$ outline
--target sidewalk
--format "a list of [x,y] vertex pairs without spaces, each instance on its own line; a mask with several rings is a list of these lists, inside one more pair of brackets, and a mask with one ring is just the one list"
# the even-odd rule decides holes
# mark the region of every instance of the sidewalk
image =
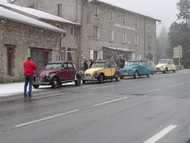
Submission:
[[4,84],[0,84],[0,97],[12,96],[20,94],[23,94],[24,88],[24,82],[21,82],[17,83],[12,83]]
[[[18,83],[14,83],[0,84],[0,97],[5,97],[19,95],[19,94],[23,95],[24,89],[24,82],[20,82]],[[39,89],[35,89],[33,88],[34,93],[36,91],[40,91],[48,87],[51,87],[49,86],[43,86],[43,87]],[[73,85],[74,83],[75,82],[71,82],[71,83],[62,84],[65,85]]]

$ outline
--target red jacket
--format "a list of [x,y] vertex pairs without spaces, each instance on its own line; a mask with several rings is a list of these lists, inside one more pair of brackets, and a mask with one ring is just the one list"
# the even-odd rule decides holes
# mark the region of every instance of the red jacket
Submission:
[[31,60],[27,60],[23,63],[24,75],[27,76],[31,76],[35,74],[36,70],[36,64]]

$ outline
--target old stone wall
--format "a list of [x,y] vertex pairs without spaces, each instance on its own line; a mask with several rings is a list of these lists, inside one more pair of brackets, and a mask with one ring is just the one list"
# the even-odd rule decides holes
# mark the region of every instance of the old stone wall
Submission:
[[[52,59],[56,57],[53,56],[54,54],[55,56],[58,51],[59,47],[60,34],[42,29],[34,27],[33,27],[19,23],[13,22],[14,21],[5,20],[5,21],[0,23],[0,70],[1,74],[0,81],[8,81],[21,80],[23,76],[22,67],[22,63],[30,54],[30,48],[35,48],[48,49],[52,50],[52,55]],[[7,64],[7,47],[8,47],[12,45],[15,49],[15,55],[13,71],[14,74],[10,77],[7,73],[8,62]]]

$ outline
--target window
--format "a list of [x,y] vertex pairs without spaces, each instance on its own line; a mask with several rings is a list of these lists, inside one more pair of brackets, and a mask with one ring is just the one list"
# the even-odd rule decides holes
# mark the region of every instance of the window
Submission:
[[96,39],[100,39],[100,30],[98,26],[94,26],[94,31],[95,37]]
[[121,16],[122,22],[122,24],[126,25],[127,23],[127,17],[125,16]]
[[127,42],[127,32],[123,32],[122,38],[123,42]]
[[61,17],[64,15],[62,15],[63,9],[63,8],[62,4],[57,4],[57,15]]
[[111,33],[111,41],[114,41],[115,37],[115,32],[113,30]]
[[7,74],[10,76],[14,76],[14,70],[13,70],[15,67],[15,48],[17,48],[13,45],[6,45],[7,51]]
[[71,35],[75,36],[74,35],[74,26],[72,26],[71,29]]
[[110,15],[110,20],[113,20],[113,12],[111,10]]
[[100,12],[99,8],[100,7],[96,6],[95,11],[95,16],[98,17]]

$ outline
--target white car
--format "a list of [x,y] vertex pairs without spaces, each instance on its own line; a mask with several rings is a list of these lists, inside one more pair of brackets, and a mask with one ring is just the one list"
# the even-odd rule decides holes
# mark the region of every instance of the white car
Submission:
[[156,66],[156,71],[159,72],[165,73],[169,71],[177,72],[176,71],[176,65],[174,63],[173,59],[161,59],[157,65]]

